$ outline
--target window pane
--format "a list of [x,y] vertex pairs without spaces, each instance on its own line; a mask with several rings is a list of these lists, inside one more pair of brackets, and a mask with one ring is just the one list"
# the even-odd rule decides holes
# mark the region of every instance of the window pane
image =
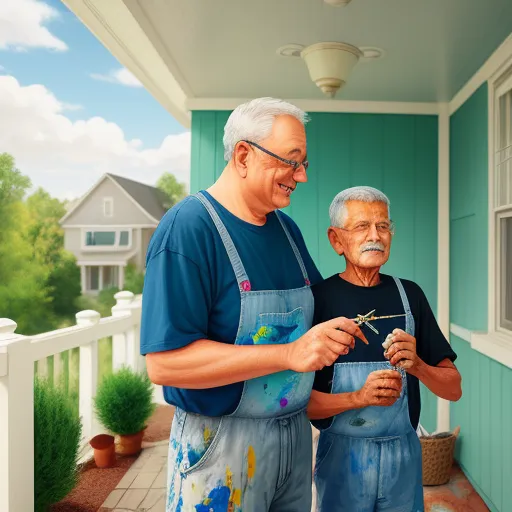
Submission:
[[95,266],[91,266],[93,267],[89,267],[89,289],[94,291],[99,289],[99,267]]
[[110,246],[115,244],[115,232],[87,232],[86,241],[86,245],[91,246]]
[[507,329],[512,330],[512,217],[502,218],[500,227],[501,233],[501,280],[501,304],[500,325]]
[[497,197],[496,198],[497,202],[496,207],[503,206],[509,204],[509,185],[508,187],[511,165],[511,161],[509,160],[497,166],[496,183],[497,188],[496,193]]
[[114,266],[104,266],[103,269],[103,288],[112,287],[118,287],[118,267]]
[[129,232],[127,231],[122,231],[120,234],[120,238],[119,245],[124,246],[128,246],[129,244]]

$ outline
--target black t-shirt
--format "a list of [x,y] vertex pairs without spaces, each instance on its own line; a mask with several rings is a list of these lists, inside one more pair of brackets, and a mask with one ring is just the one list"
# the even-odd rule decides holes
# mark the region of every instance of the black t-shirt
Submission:
[[[359,314],[363,315],[375,309],[375,316],[404,314],[403,303],[397,285],[391,276],[380,274],[381,282],[374,287],[365,287],[351,284],[336,274],[312,287],[315,300],[314,325],[341,316],[354,319]],[[416,350],[419,357],[428,365],[435,366],[447,358],[454,362],[457,357],[439,327],[425,295],[421,288],[412,281],[401,279],[415,323]],[[339,357],[336,363],[353,362],[367,362],[386,361],[382,345],[387,335],[397,328],[405,330],[405,316],[391,319],[378,320],[370,323],[379,331],[379,336],[366,326],[361,326],[362,330],[369,342],[368,346],[356,338],[355,348],[346,355]],[[419,381],[415,376],[407,375],[409,413],[413,429],[418,427],[421,407]],[[315,376],[314,389],[321,392],[331,393],[334,366],[329,366],[317,372]],[[318,429],[329,428],[333,418],[312,421]]]

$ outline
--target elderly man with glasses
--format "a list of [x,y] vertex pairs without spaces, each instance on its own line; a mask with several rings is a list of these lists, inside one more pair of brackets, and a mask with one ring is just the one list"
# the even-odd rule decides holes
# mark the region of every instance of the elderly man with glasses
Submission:
[[305,114],[299,108],[279,100],[260,98],[240,106],[231,113],[224,130],[225,169],[213,186],[183,200],[166,214],[152,238],[147,257],[141,332],[141,345],[151,381],[164,386],[164,397],[176,407],[170,439],[167,512],[235,512],[240,511],[309,512],[311,505],[311,428],[306,411],[316,371],[331,363],[354,347],[354,335],[365,339],[357,323],[344,319],[332,319],[311,328],[314,308],[311,286],[322,279],[308,252],[297,225],[279,210],[287,206],[297,185],[307,181]]
[[383,274],[379,271],[389,258],[394,227],[390,219],[388,198],[381,192],[371,187],[355,187],[340,192],[331,203],[328,236],[335,253],[345,256],[346,269],[312,287],[315,300],[314,325],[341,316],[353,319],[362,329],[369,341],[369,345],[356,345],[353,351],[317,372],[308,411],[314,425],[320,429],[315,468],[315,480],[318,496],[317,511],[322,512],[419,512],[424,510],[422,480],[421,446],[416,432],[420,415],[420,381],[437,396],[454,401],[461,397],[461,377],[453,362],[457,357],[440,330],[424,293],[415,282]]

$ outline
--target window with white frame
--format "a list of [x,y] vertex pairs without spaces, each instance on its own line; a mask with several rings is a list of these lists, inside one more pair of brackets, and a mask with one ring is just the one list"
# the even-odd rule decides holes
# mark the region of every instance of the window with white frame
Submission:
[[105,197],[103,200],[103,212],[105,217],[113,217],[113,198],[111,197]]
[[494,144],[494,197],[492,209],[494,232],[495,304],[495,320],[497,330],[505,333],[512,334],[512,69],[496,88],[495,93],[495,121]]
[[105,248],[103,249],[114,248],[125,249],[131,246],[131,230],[104,230],[100,229],[98,230],[85,230],[84,235],[84,249]]

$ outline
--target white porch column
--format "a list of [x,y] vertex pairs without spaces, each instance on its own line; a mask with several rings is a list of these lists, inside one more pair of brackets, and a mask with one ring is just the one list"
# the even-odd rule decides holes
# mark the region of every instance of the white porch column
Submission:
[[124,286],[124,277],[125,267],[122,265],[119,266],[118,277],[118,286],[119,290],[123,290]]
[[[450,120],[448,103],[439,104],[438,127],[438,280],[437,313],[439,326],[446,338],[450,341],[450,212],[450,192],[449,188],[450,182],[449,153],[449,124]],[[450,402],[438,397],[437,402],[437,432],[450,431]]]
[[33,393],[34,379],[34,363],[30,353],[30,338],[14,334],[17,324],[12,320],[1,318],[0,323],[0,511],[4,512],[30,511],[34,510],[34,410],[34,397]]
[[[88,441],[99,432],[99,426],[94,412],[93,399],[96,394],[98,379],[98,344],[97,340],[92,340],[89,344],[80,346],[79,379],[79,413],[82,419],[83,428],[83,432],[82,436],[84,441]],[[100,320],[100,313],[92,310],[85,310],[76,314],[76,321],[78,326],[85,327],[91,326],[97,324]]]
[[103,266],[99,266],[98,275],[99,273],[98,287],[98,291],[99,291],[103,290],[104,286],[103,284],[104,280],[103,270],[104,270]]
[[80,265],[81,279],[81,289],[83,295],[86,292],[87,288],[87,284],[86,267],[87,266],[83,265],[81,267]]

